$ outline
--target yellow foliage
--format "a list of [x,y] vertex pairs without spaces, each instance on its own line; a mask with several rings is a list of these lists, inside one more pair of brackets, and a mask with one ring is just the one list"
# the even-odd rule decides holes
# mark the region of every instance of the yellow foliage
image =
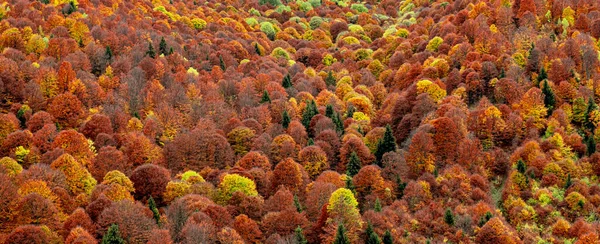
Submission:
[[21,165],[18,162],[11,158],[7,157],[4,157],[0,159],[0,165],[4,167],[7,171],[8,176],[13,177],[21,173],[23,169]]
[[446,90],[441,88],[436,84],[427,79],[417,82],[417,92],[420,93],[427,93],[433,100],[437,102],[439,101],[447,95]]

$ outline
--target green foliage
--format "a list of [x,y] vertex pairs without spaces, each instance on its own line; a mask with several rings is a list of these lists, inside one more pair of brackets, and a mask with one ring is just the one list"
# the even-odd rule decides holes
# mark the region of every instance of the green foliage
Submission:
[[356,152],[354,151],[352,151],[349,158],[348,163],[346,168],[347,168],[346,174],[351,177],[352,177],[358,173],[362,167],[361,161]]
[[151,42],[149,42],[148,45],[148,50],[146,51],[146,55],[147,55],[152,58],[156,58],[156,54],[153,46]]
[[12,176],[16,176],[22,172],[23,170],[22,166],[15,160],[9,157],[4,157],[0,159],[0,166],[3,166],[5,169],[8,175],[9,176],[14,177]]
[[450,209],[448,209],[445,211],[444,218],[445,223],[451,226],[453,226],[455,222],[453,213],[452,212]]
[[406,182],[402,182],[401,178],[398,175],[396,178],[396,197],[397,199],[401,199],[404,195],[404,191],[407,185],[407,183]]
[[264,90],[261,98],[260,103],[271,103],[271,99],[267,90]]
[[334,76],[333,75],[332,71],[330,69],[330,72],[329,70],[325,79],[325,82],[327,86],[335,86],[337,81],[336,80]]
[[160,214],[155,202],[151,195],[148,200],[149,209],[152,211],[154,220],[156,221],[156,224],[160,226],[161,225],[160,220]]
[[350,241],[346,233],[346,230],[343,224],[339,224],[337,230],[335,239],[333,243],[334,244],[350,244]]
[[556,105],[556,100],[555,95],[553,91],[549,85],[547,79],[542,80],[544,81],[542,88],[542,91],[544,95],[544,103],[545,105],[548,109],[548,114],[551,114]]
[[493,216],[491,212],[487,211],[489,212],[484,213],[486,214],[480,218],[478,225],[480,227],[484,226]]
[[291,78],[290,74],[286,74],[286,77],[285,75],[282,81],[282,86],[285,88],[289,88],[293,86],[292,81],[291,83]]
[[198,18],[194,18],[191,20],[192,26],[195,28],[193,29],[199,30],[204,29],[206,27],[207,23],[205,20]]
[[101,244],[126,244],[126,241],[120,236],[118,225],[114,224],[112,224],[108,229],[102,239]]
[[310,19],[309,24],[311,28],[313,30],[318,28],[324,21],[324,19],[318,16],[315,16]]
[[302,213],[303,212],[303,208],[297,195],[294,195],[294,205],[298,213]]
[[283,114],[282,115],[282,124],[283,128],[287,129],[291,121],[291,119],[287,111],[288,110],[284,110]]
[[353,10],[357,11],[359,13],[364,13],[369,11],[363,4],[355,3],[357,4],[352,4],[350,8]]
[[162,38],[161,36],[161,40],[159,44],[159,53],[164,55],[168,55],[168,51],[167,44],[163,36]]
[[427,50],[433,52],[437,52],[439,47],[443,42],[444,41],[441,37],[437,36],[430,40],[426,47]]
[[309,138],[307,142],[307,146],[311,146],[314,145],[314,141],[313,138]]
[[382,242],[384,243],[382,244],[393,244],[393,238],[390,231],[388,230],[386,230],[385,234],[384,234]]
[[111,46],[106,46],[105,53],[105,59],[109,61],[112,59],[113,55],[113,53],[110,47]]
[[274,40],[277,33],[272,23],[268,22],[262,22],[260,25],[260,30],[265,33],[270,40]]
[[226,70],[226,66],[222,57],[222,55],[219,55],[219,63],[221,70],[225,71]]
[[381,241],[378,235],[374,232],[372,224],[369,222],[366,230],[365,231],[365,238],[366,236],[365,244],[380,244],[381,242]]
[[569,174],[568,173],[567,178],[565,182],[564,189],[566,190],[572,185],[571,174]]
[[379,142],[378,144],[375,152],[376,162],[378,166],[383,167],[382,163],[381,161],[384,154],[388,152],[392,152],[396,150],[396,141],[394,136],[393,135],[392,130],[390,124],[386,125],[386,129],[383,137]]
[[282,5],[282,4],[281,0],[260,0],[258,1],[259,5],[266,5],[268,4],[274,7],[276,7],[280,5]]
[[381,202],[379,198],[377,198],[375,202],[374,209],[375,212],[380,212],[382,211],[382,207]]
[[258,194],[255,183],[251,179],[241,176],[237,174],[227,174],[223,179],[219,185],[219,199],[222,203],[226,203],[232,196],[236,192],[241,192],[245,195],[250,196],[257,196]]
[[308,130],[310,125],[310,123],[313,117],[318,114],[318,112],[316,104],[314,100],[309,100],[311,101],[307,101],[306,107],[303,113],[301,122],[306,129]]
[[299,225],[295,230],[295,239],[297,244],[307,244],[308,242],[303,233],[303,231],[301,227]]
[[524,174],[526,170],[526,166],[523,160],[521,159],[520,158],[517,162],[517,171],[522,174]]
[[598,107],[592,97],[591,96],[588,100],[587,108],[584,117],[585,118],[584,123],[585,127],[590,131],[594,131],[595,130],[595,126],[591,119],[591,115],[593,111],[598,110]]
[[350,105],[347,109],[346,114],[346,118],[352,118],[355,112],[356,112],[356,108],[354,106]]

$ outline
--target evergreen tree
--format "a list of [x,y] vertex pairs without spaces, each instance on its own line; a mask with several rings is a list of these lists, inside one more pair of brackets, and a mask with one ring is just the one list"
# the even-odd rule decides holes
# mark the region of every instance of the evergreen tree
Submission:
[[311,146],[314,145],[314,141],[313,138],[309,138],[307,142],[307,146]]
[[545,105],[548,109],[548,115],[550,115],[554,109],[556,105],[556,100],[555,95],[552,89],[548,84],[548,83],[547,79],[544,79],[544,82],[542,87],[542,91],[544,95],[544,103]]
[[164,38],[165,37],[161,37],[161,40],[159,46],[159,52],[164,55],[168,55],[167,44]]
[[506,75],[505,76],[505,72],[504,68],[502,68],[499,77],[498,75],[498,79],[501,79],[505,77]]
[[347,238],[346,230],[343,224],[341,223],[340,223],[337,229],[337,231],[335,239],[333,243],[334,244],[350,244],[350,241],[348,237]]
[[336,127],[336,131],[340,134],[343,134],[344,130],[344,127],[343,122],[339,113],[336,112],[333,116],[332,121]]
[[302,119],[302,123],[308,132],[310,124],[312,118],[317,114],[318,114],[318,111],[315,103],[314,100],[312,100],[307,102],[306,107],[303,114]]
[[286,74],[286,77],[285,75],[282,81],[282,86],[285,88],[289,88],[293,86],[293,85],[291,81],[291,76],[288,74]]
[[593,111],[598,109],[598,107],[592,97],[591,96],[588,100],[588,105],[585,114],[585,119],[584,124],[585,126],[588,130],[593,132],[595,129],[595,125],[592,123],[591,118],[591,114]]
[[106,60],[110,61],[112,59],[113,55],[113,53],[110,47],[111,46],[106,46],[105,52],[105,56]]
[[327,86],[336,86],[336,80],[334,76],[333,75],[332,71],[330,70],[327,75],[325,79],[325,82]]
[[351,151],[350,157],[348,161],[347,167],[346,174],[351,177],[355,176],[360,171],[361,167],[361,161],[356,152],[354,150],[352,153]]
[[261,56],[262,55],[260,49],[257,42],[256,44],[255,42],[254,47],[255,51],[257,55]]
[[365,232],[366,240],[365,244],[380,244],[381,242],[381,240],[378,235],[374,232],[373,227],[369,221],[367,228]]
[[308,242],[303,233],[303,231],[301,227],[299,225],[295,230],[295,239],[297,244],[307,244]]
[[169,55],[173,54],[174,52],[173,47],[170,47],[169,50]]
[[356,194],[355,192],[355,188],[353,184],[352,177],[348,176],[347,178],[346,176],[345,184],[345,188],[350,190],[355,194]]
[[447,209],[444,215],[444,219],[445,223],[446,223],[451,226],[455,225],[454,224],[454,216],[451,210],[449,209]]
[[564,185],[565,190],[569,188],[572,184],[571,176],[570,173],[569,173],[565,183],[565,187]]
[[147,49],[146,55],[147,55],[154,59],[156,56],[156,54],[154,48],[151,41],[150,43],[149,41],[148,47],[148,51]]
[[294,196],[294,204],[298,213],[302,213],[303,209],[302,205],[301,204],[299,199],[295,193]]
[[219,55],[219,62],[221,70],[225,71],[226,70],[226,66],[222,57],[222,55]]
[[537,78],[538,83],[542,81],[547,79],[548,77],[548,75],[544,67],[543,66],[540,70],[540,72]]
[[326,105],[326,109],[325,116],[333,120],[333,117],[335,112],[332,105],[331,104],[327,104],[329,105]]
[[585,140],[587,149],[587,152],[588,156],[594,153],[595,153],[596,149],[596,143],[594,138],[593,135],[591,136],[587,136],[587,139]]
[[108,229],[102,239],[101,244],[126,244],[125,240],[121,237],[119,232],[118,225],[114,224],[112,224]]
[[519,173],[524,174],[526,169],[526,166],[523,160],[519,159],[517,162],[517,169]]
[[380,212],[382,211],[382,207],[381,202],[379,198],[377,198],[375,202],[374,209],[375,212]]
[[384,234],[382,242],[384,243],[382,244],[393,244],[393,238],[390,231],[388,230],[386,230],[385,234]]
[[399,176],[397,176],[396,179],[397,186],[396,187],[396,197],[397,199],[401,199],[403,197],[405,188],[406,188],[407,184],[408,183],[403,182]]
[[153,218],[154,218],[158,226],[159,225],[160,227],[160,214],[157,207],[155,202],[151,195],[150,198],[148,200],[149,209],[151,210],[153,214]]
[[284,110],[283,114],[282,115],[282,126],[286,129],[287,129],[291,121],[291,119],[287,111],[288,110]]
[[271,99],[267,90],[264,90],[263,93],[263,95],[262,95],[260,103],[268,103],[266,102],[270,103],[271,101]]
[[383,168],[382,162],[381,161],[384,154],[388,152],[395,151],[396,149],[396,144],[390,125],[386,125],[386,129],[383,137],[379,142],[376,149],[375,153],[376,161],[377,165]]
[[350,105],[347,109],[346,116],[346,118],[352,118],[355,111],[356,111],[354,107],[355,106]]

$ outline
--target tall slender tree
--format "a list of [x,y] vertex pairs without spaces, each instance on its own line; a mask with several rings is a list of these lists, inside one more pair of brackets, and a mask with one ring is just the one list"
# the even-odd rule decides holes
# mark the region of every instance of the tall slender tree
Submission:
[[378,144],[375,152],[376,162],[378,166],[383,167],[382,162],[382,158],[385,153],[395,151],[396,149],[396,141],[393,135],[393,133],[390,124],[386,125],[386,129],[383,137],[379,142]]

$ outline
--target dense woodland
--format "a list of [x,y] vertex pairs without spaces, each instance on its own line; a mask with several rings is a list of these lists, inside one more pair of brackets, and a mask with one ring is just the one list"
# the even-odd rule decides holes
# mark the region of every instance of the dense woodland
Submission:
[[2,0],[0,8],[0,242],[21,244],[166,243],[299,243],[599,243],[600,225],[600,52],[600,2],[595,0],[369,0],[362,2],[342,0]]

